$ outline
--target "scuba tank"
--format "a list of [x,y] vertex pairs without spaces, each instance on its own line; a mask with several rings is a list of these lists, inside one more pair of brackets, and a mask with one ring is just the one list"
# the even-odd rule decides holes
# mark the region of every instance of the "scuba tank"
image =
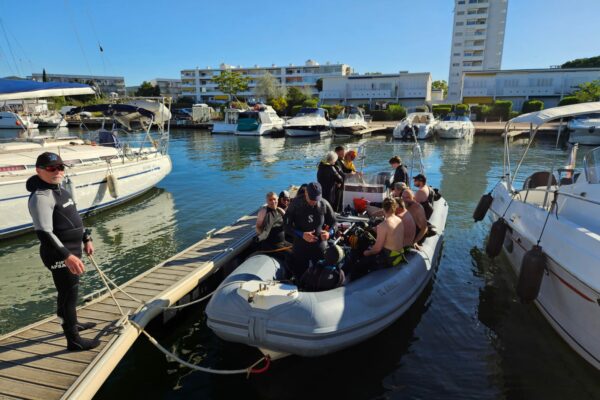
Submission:
[[106,178],[109,191],[110,195],[114,198],[118,198],[118,185],[117,178],[112,174],[108,174]]
[[482,195],[473,213],[474,222],[482,221],[485,216],[493,201],[493,198],[490,191],[489,193]]
[[492,224],[488,240],[486,247],[486,253],[490,258],[494,258],[500,254],[506,233],[507,228],[507,224],[504,218],[500,218]]
[[76,190],[76,186],[74,182],[70,176],[65,176],[65,179],[63,183],[64,189],[68,191],[69,192],[74,203],[77,205]]
[[522,303],[529,303],[535,300],[538,296],[547,262],[546,257],[542,250],[541,246],[534,245],[531,250],[527,251],[522,260],[516,291]]

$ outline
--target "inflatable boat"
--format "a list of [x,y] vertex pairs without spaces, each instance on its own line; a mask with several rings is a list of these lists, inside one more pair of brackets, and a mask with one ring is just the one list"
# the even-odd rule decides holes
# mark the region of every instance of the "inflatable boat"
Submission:
[[256,347],[273,359],[292,354],[309,357],[319,356],[341,350],[370,338],[391,324],[411,307],[431,279],[439,261],[448,209],[445,199],[441,197],[434,202],[434,211],[428,222],[436,227],[436,234],[425,239],[421,251],[412,250],[406,253],[407,262],[395,267],[375,271],[335,289],[319,292],[300,291],[298,287],[281,280],[283,268],[277,260],[266,255],[255,255],[246,260],[222,282],[206,308],[208,326],[222,339]]

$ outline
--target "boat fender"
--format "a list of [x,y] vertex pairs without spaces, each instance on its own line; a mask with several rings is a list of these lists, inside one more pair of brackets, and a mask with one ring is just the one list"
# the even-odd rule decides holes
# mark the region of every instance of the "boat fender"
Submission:
[[522,259],[517,288],[517,294],[523,304],[530,303],[536,299],[539,293],[544,273],[547,267],[547,260],[545,255],[542,250],[541,246],[534,245],[531,250],[527,251]]
[[482,221],[485,216],[493,201],[493,197],[490,191],[489,193],[482,195],[474,211],[473,216],[474,222]]
[[69,192],[74,203],[77,205],[76,190],[76,186],[74,182],[71,177],[67,176],[66,175],[64,182],[64,188]]
[[112,174],[108,174],[106,178],[107,182],[108,189],[111,196],[116,199],[119,196],[118,191],[118,187],[117,178]]
[[491,259],[499,255],[505,238],[507,228],[507,224],[504,218],[500,218],[492,224],[488,240],[486,247],[486,253]]

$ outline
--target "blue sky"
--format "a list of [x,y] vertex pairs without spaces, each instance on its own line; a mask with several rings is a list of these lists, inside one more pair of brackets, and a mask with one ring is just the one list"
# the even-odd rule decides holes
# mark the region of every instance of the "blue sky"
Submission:
[[[32,0],[28,1],[0,0],[0,76],[17,75],[23,76],[46,69],[47,73],[62,73],[124,76],[128,87],[157,77],[179,78],[181,69],[207,66],[216,67],[222,62],[241,66],[302,64],[310,58],[320,62],[341,62],[351,65],[357,73],[374,72],[392,73],[402,70],[432,73],[434,79],[447,79],[451,41],[453,0],[383,0],[261,1],[123,0]],[[509,6],[502,69],[543,68],[577,58],[600,55],[600,34],[597,30],[600,0],[509,0]],[[105,51],[100,53],[98,43]]]

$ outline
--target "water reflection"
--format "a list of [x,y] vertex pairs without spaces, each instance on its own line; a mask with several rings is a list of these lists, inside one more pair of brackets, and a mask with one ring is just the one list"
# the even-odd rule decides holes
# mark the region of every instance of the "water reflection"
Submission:
[[[177,252],[177,243],[174,239],[176,224],[174,204],[172,195],[164,190],[154,189],[145,195],[131,202],[108,211],[86,219],[85,225],[93,227],[93,235],[96,252],[95,259],[115,281],[122,282],[127,280]],[[55,291],[50,273],[42,265],[38,254],[39,242],[34,234],[30,234],[3,242],[0,254],[0,280],[3,284],[3,288],[0,292],[0,318],[3,322],[0,330],[0,334],[35,321],[37,316],[50,314],[54,311]],[[103,287],[99,277],[88,264],[88,273],[82,276],[82,292],[88,293]]]

